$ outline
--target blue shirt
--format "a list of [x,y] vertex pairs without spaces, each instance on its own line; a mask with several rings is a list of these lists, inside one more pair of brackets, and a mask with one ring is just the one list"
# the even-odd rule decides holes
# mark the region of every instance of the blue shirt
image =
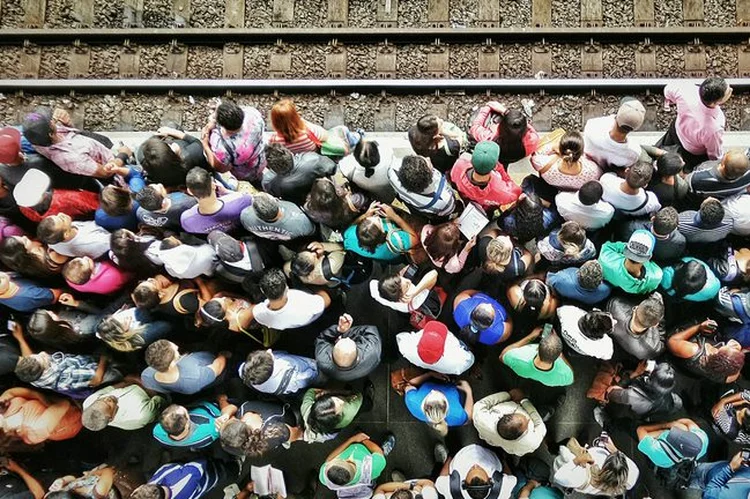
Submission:
[[504,333],[504,323],[507,318],[507,313],[503,306],[494,299],[483,293],[476,293],[475,295],[462,301],[456,308],[453,313],[454,319],[459,328],[463,328],[471,323],[471,314],[477,306],[487,303],[491,305],[495,312],[495,318],[493,324],[488,328],[479,332],[479,342],[488,345],[493,345],[499,342]]
[[407,408],[412,415],[421,421],[425,422],[429,422],[424,413],[421,407],[423,401],[432,390],[438,391],[444,394],[448,401],[448,411],[445,422],[449,426],[460,426],[465,424],[468,420],[468,416],[463,407],[463,403],[459,391],[455,385],[441,384],[429,381],[422,384],[418,389],[408,391],[405,395],[405,401]]
[[216,380],[216,375],[210,367],[216,357],[211,352],[194,352],[183,356],[178,360],[177,365],[179,372],[179,378],[173,383],[164,383],[160,382],[155,379],[156,370],[148,366],[142,373],[142,378],[143,386],[150,390],[162,393],[178,393],[188,395],[194,394],[204,389]]
[[728,461],[722,461],[713,463],[699,464],[694,473],[691,481],[690,488],[696,488],[703,489],[703,499],[745,499],[750,496],[750,467],[742,466],[737,472],[733,472],[730,467]]
[[153,436],[160,443],[166,446],[177,447],[189,447],[192,451],[210,446],[213,442],[219,438],[219,432],[216,428],[215,421],[221,414],[219,407],[214,403],[206,402],[202,402],[197,405],[191,407],[188,411],[189,417],[192,427],[187,436],[181,440],[176,440],[170,437],[159,422],[153,429]]
[[124,215],[116,216],[112,216],[106,213],[102,208],[98,208],[95,213],[95,221],[97,225],[109,231],[115,231],[122,228],[130,230],[136,230],[138,222],[136,215],[139,205],[136,201],[133,201],[131,211]]
[[219,473],[214,464],[204,459],[201,459],[183,464],[175,463],[166,464],[159,468],[153,476],[149,479],[148,483],[166,487],[170,489],[170,499],[197,499],[205,494],[217,484],[219,477]]
[[[637,449],[647,456],[657,467],[666,468],[670,468],[676,464],[669,456],[664,449],[664,445],[670,445],[666,443],[670,430],[665,430],[657,437],[648,436],[639,442]],[[692,427],[690,431],[699,436],[702,441],[702,447],[695,459],[697,460],[703,457],[706,453],[709,442],[708,435],[700,428]],[[674,453],[680,455],[679,449],[674,448]]]
[[[704,268],[706,272],[706,282],[702,288],[694,293],[683,296],[682,299],[689,301],[698,302],[713,300],[718,294],[721,287],[721,283],[707,264],[702,261],[692,257],[684,257],[680,260],[686,263],[691,261],[695,261],[701,264]],[[675,291],[673,288],[673,280],[676,269],[672,266],[663,268],[663,274],[661,286],[669,296],[675,296]]]
[[586,289],[579,284],[577,274],[578,269],[574,267],[570,267],[556,272],[549,272],[546,279],[546,283],[560,295],[571,300],[575,300],[584,304],[592,305],[603,301],[607,299],[611,293],[611,287],[606,282],[602,281],[598,287],[592,290]]
[[0,305],[4,305],[18,312],[30,312],[36,309],[46,307],[53,304],[55,301],[54,295],[50,289],[39,285],[33,281],[19,277],[14,273],[8,273],[12,281],[19,288],[16,294],[12,297],[0,298]]

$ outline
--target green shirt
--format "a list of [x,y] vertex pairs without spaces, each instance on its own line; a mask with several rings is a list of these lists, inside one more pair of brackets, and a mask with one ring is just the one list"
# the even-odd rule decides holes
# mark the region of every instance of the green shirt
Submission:
[[537,381],[548,386],[566,386],[571,385],[574,381],[574,373],[568,364],[563,360],[561,356],[556,359],[551,370],[547,371],[542,371],[535,366],[533,361],[538,352],[539,344],[529,344],[524,346],[512,349],[503,356],[502,361],[515,372],[519,376]]
[[[316,442],[322,442],[334,438],[335,434],[329,435],[318,433],[310,428],[308,422],[316,396],[315,389],[310,388],[306,391],[302,401],[300,411],[304,421],[306,429],[304,436],[304,440],[309,443]],[[343,405],[342,410],[341,421],[336,425],[336,429],[342,429],[348,426],[354,419],[358,413],[363,403],[363,396],[359,394],[348,399]]]
[[[386,465],[386,461],[384,455],[380,453],[371,453],[366,446],[360,443],[353,443],[346,448],[343,452],[333,459],[350,460],[356,465],[356,471],[354,477],[347,485],[353,485],[361,483],[369,484],[376,480],[384,470]],[[368,456],[372,456],[372,460],[371,477],[365,477],[364,483],[362,480],[362,462]],[[327,461],[321,467],[319,473],[319,481],[326,486],[330,485],[325,472]]]
[[662,277],[662,271],[660,267],[652,261],[643,262],[643,277],[636,278],[629,274],[625,267],[625,256],[624,251],[626,246],[626,242],[607,242],[603,244],[600,252],[599,261],[602,267],[604,279],[614,286],[623,289],[625,292],[633,294],[644,294],[656,290],[661,283]]
[[163,409],[167,405],[166,401],[162,396],[156,395],[152,397],[145,392],[140,386],[134,384],[128,386],[117,388],[109,386],[102,389],[89,396],[83,403],[84,410],[101,397],[112,396],[118,398],[118,408],[113,420],[107,425],[125,430],[134,430],[139,429],[155,421]]

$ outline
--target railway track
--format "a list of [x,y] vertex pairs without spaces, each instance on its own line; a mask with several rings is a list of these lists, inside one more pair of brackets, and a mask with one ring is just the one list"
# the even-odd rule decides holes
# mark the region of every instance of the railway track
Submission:
[[746,0],[377,0],[259,0],[248,2],[241,0],[122,0],[2,0],[0,28],[56,28],[67,27],[124,28],[156,28],[185,27],[208,28],[300,27],[315,28],[342,27],[365,28],[437,28],[460,27],[477,28],[538,27],[639,27],[658,26],[713,27],[746,26],[750,20],[750,2]]

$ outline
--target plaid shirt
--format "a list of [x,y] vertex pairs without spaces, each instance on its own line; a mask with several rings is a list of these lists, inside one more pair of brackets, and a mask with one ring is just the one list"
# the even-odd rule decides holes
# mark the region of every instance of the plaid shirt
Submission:
[[98,364],[98,358],[90,355],[73,355],[60,352],[56,352],[50,355],[50,365],[42,374],[40,378],[32,383],[35,387],[61,392],[69,392],[91,388],[89,383],[95,375]]
[[78,130],[59,125],[57,125],[57,134],[64,138],[59,142],[48,146],[34,146],[35,150],[40,154],[56,164],[61,169],[72,174],[94,176],[99,164],[105,164],[115,158],[114,154],[107,147],[93,139],[80,134]]

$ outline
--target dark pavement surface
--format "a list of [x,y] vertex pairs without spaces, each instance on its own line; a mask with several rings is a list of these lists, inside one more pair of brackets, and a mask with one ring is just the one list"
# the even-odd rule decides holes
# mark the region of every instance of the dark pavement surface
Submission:
[[[435,438],[426,425],[413,418],[407,410],[401,397],[390,388],[389,371],[407,364],[399,357],[395,342],[395,334],[411,329],[406,317],[379,305],[370,298],[366,283],[349,291],[345,308],[355,319],[355,323],[371,323],[378,326],[384,341],[384,356],[382,364],[370,377],[375,387],[374,407],[370,412],[362,414],[334,440],[321,444],[294,443],[289,450],[278,450],[259,459],[246,461],[244,472],[248,472],[250,464],[272,464],[285,472],[289,491],[298,494],[305,486],[311,473],[315,473],[328,455],[341,441],[358,431],[365,431],[378,443],[389,430],[397,437],[396,449],[387,457],[388,466],[380,481],[387,481],[391,470],[398,469],[408,477],[435,477],[437,472],[431,456]],[[111,429],[96,433],[85,430],[73,441],[48,444],[43,452],[19,458],[34,469],[44,469],[39,476],[48,484],[56,477],[70,472],[76,473],[104,462],[119,464],[137,460],[136,467],[148,476],[160,465],[171,460],[187,460],[193,455],[187,451],[167,451],[154,441],[149,427],[133,432]],[[553,403],[558,394],[565,392],[565,401],[548,424],[548,442],[553,443],[587,431],[598,433],[600,429],[593,419],[593,403],[584,397],[598,365],[592,358],[570,357],[576,376],[575,384],[564,390],[554,390],[526,380],[520,380],[497,360],[501,347],[490,348],[483,360],[481,380],[466,374],[473,389],[475,400],[495,392],[521,386],[538,408]],[[684,496],[662,488],[654,480],[650,464],[637,452],[634,437],[621,430],[610,430],[615,444],[639,464],[641,475],[638,486],[628,497],[662,499]],[[304,330],[285,333],[277,346],[288,351],[312,356],[312,343],[316,332],[335,322],[342,308],[336,305],[314,326]],[[471,425],[451,430],[446,442],[452,455],[465,444],[482,443]],[[451,326],[451,305],[454,294],[475,286],[478,280],[476,272],[463,279],[449,298],[443,312],[443,320]],[[231,360],[239,362],[251,347],[245,339],[232,337],[219,340],[226,349],[228,340],[235,357]],[[726,457],[726,447],[695,414],[695,409],[692,416],[713,436],[708,458],[712,460]],[[250,397],[235,379],[229,390],[230,396]],[[695,389],[695,379],[681,377],[681,389]],[[536,454],[549,463],[552,458],[543,444]],[[314,497],[322,499],[335,496],[320,486]],[[516,327],[512,341],[526,334],[530,327]],[[699,398],[696,404],[707,412],[713,401],[701,403]],[[211,499],[224,496],[218,487],[210,495]],[[222,453],[216,444],[211,450],[217,457]],[[374,278],[384,271],[376,267]]]

